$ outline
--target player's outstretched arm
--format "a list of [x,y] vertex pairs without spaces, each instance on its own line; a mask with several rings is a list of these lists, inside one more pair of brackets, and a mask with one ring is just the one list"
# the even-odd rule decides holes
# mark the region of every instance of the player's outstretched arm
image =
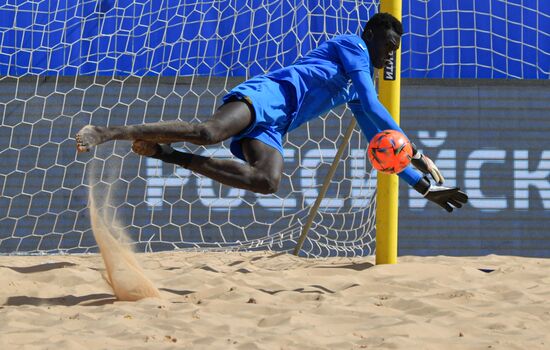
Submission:
[[[391,129],[403,132],[393,120],[388,112],[377,98],[371,78],[366,72],[361,71],[357,71],[350,74],[360,100],[360,107],[356,101],[349,102],[348,105],[354,114],[361,128],[370,141],[375,132],[382,130]],[[449,212],[452,212],[454,208],[459,208],[468,201],[468,196],[458,188],[454,188],[432,185],[427,177],[421,177],[412,167],[408,167],[398,175],[407,182],[427,199],[437,204]],[[431,175],[436,182],[440,185],[444,182],[444,178],[434,162],[428,157],[424,155],[415,148],[414,158],[410,161],[412,165],[423,173]]]
[[449,212],[452,212],[454,208],[461,208],[468,200],[468,195],[457,187],[446,187],[432,184],[426,176],[421,178],[419,182],[414,187],[415,190],[421,194],[427,199],[437,204]]
[[[468,196],[458,188],[452,188],[432,185],[427,176],[422,177],[414,168],[419,170],[426,175],[431,175],[436,182],[440,185],[445,179],[433,161],[428,157],[419,152],[413,144],[414,153],[414,157],[411,162],[413,166],[409,166],[397,175],[420,193],[427,199],[439,205],[450,212],[455,208],[459,208],[468,201]],[[368,140],[372,138],[374,134],[380,131],[379,127],[373,123],[373,118],[369,118],[359,101],[350,101],[348,105],[356,118],[358,123]]]

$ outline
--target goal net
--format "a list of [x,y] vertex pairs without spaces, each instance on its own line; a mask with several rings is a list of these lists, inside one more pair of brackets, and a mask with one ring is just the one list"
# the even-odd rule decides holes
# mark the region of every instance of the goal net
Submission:
[[[278,193],[266,196],[230,188],[185,170],[131,154],[129,142],[107,143],[86,154],[76,155],[74,135],[83,125],[121,125],[173,120],[203,121],[209,118],[229,89],[246,79],[289,64],[325,40],[341,33],[359,33],[369,17],[376,12],[380,1],[240,0],[111,0],[45,1],[18,0],[1,2],[0,7],[0,254],[77,253],[98,251],[90,230],[87,193],[92,189],[112,200],[101,212],[110,213],[114,222],[121,222],[139,251],[179,249],[269,249],[287,251],[293,248],[352,116],[342,107],[292,132],[285,142],[285,171]],[[548,23],[550,18],[547,5],[540,1],[403,0],[402,75],[411,78],[529,78],[546,79],[550,76]],[[374,252],[374,176],[365,156],[366,140],[355,130],[301,251],[307,256],[366,255]],[[187,143],[174,146],[196,153],[218,157],[231,157],[226,142],[215,147],[197,147]],[[100,173],[88,181],[86,175],[93,165]]]
[[[344,33],[359,33],[366,20],[377,11],[377,2],[340,1],[336,2],[298,1],[98,1],[85,0],[77,2],[19,1],[1,4],[0,12],[9,19],[2,29],[2,54],[0,103],[2,108],[0,190],[0,253],[77,253],[98,251],[89,226],[88,192],[111,199],[100,211],[110,214],[113,225],[122,224],[139,251],[186,249],[250,250],[263,249],[286,251],[293,249],[352,116],[342,107],[293,132],[284,144],[285,168],[279,191],[274,195],[260,195],[224,186],[180,168],[132,154],[129,141],[103,144],[87,154],[76,155],[74,135],[84,125],[122,125],[172,120],[203,121],[210,117],[227,91],[247,78],[287,65],[333,35]],[[307,256],[368,255],[374,251],[374,182],[365,156],[366,142],[356,129],[301,251]],[[202,147],[181,143],[173,146],[193,153],[231,159],[228,142],[216,146]],[[90,168],[98,169],[98,176],[87,179]]]

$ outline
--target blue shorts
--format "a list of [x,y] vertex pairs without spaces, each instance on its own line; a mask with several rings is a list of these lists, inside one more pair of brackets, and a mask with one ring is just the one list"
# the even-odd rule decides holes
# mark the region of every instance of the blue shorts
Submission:
[[241,140],[245,138],[257,139],[265,144],[278,150],[283,155],[282,139],[288,128],[295,114],[296,106],[295,95],[292,91],[292,87],[289,83],[277,82],[263,76],[259,76],[246,81],[232,89],[228,94],[223,97],[223,104],[233,100],[243,100],[249,103],[254,109],[254,119],[250,125],[244,130],[232,138],[230,145],[230,151],[237,157],[246,161],[242,151]]

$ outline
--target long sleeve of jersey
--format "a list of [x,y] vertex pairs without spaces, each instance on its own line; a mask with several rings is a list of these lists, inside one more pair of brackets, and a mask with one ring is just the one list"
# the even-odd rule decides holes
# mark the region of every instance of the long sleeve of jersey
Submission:
[[[350,101],[348,105],[354,114],[361,129],[369,141],[379,131],[390,129],[396,130],[406,135],[393,119],[387,110],[379,100],[372,80],[370,58],[365,44],[361,41],[358,42],[346,41],[337,46],[338,55],[345,71],[351,79],[359,100]],[[410,166],[397,175],[412,186],[417,184],[422,176]]]

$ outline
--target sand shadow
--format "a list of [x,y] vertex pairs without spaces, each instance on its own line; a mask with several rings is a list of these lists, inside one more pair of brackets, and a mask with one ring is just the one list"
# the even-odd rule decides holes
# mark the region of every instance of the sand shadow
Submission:
[[495,271],[495,269],[479,268],[477,269],[480,271],[486,273],[490,273]]
[[166,288],[160,288],[158,289],[169,293],[170,293],[178,295],[183,296],[190,294],[195,293],[195,291],[183,290],[178,290]]
[[234,271],[237,272],[245,274],[252,273],[251,271],[245,268],[241,268],[237,270]]
[[9,297],[3,306],[21,306],[25,305],[40,306],[73,306],[77,305],[88,306],[97,306],[115,303],[116,299],[112,294],[99,293],[81,296],[67,295],[67,296],[48,298],[21,296],[17,296]]
[[55,263],[47,263],[36,265],[24,267],[4,266],[0,266],[2,268],[6,268],[10,269],[19,273],[36,273],[49,271],[51,270],[64,268],[78,265],[73,263],[67,262],[57,262]]
[[203,265],[205,266],[199,267],[199,268],[206,271],[217,273],[219,273],[219,271],[207,265]]
[[315,268],[338,268],[351,269],[357,271],[362,271],[375,266],[375,265],[371,263],[366,262],[364,263],[351,264],[343,265],[338,265],[318,266],[313,267]]
[[273,295],[277,294],[281,292],[291,292],[289,291],[310,294],[312,293],[317,294],[324,294],[326,293],[331,294],[335,293],[335,292],[329,289],[319,285],[309,285],[309,287],[313,287],[319,290],[307,290],[304,288],[298,288],[291,290],[279,289],[281,290],[276,290],[258,289],[261,291],[267,294]]

